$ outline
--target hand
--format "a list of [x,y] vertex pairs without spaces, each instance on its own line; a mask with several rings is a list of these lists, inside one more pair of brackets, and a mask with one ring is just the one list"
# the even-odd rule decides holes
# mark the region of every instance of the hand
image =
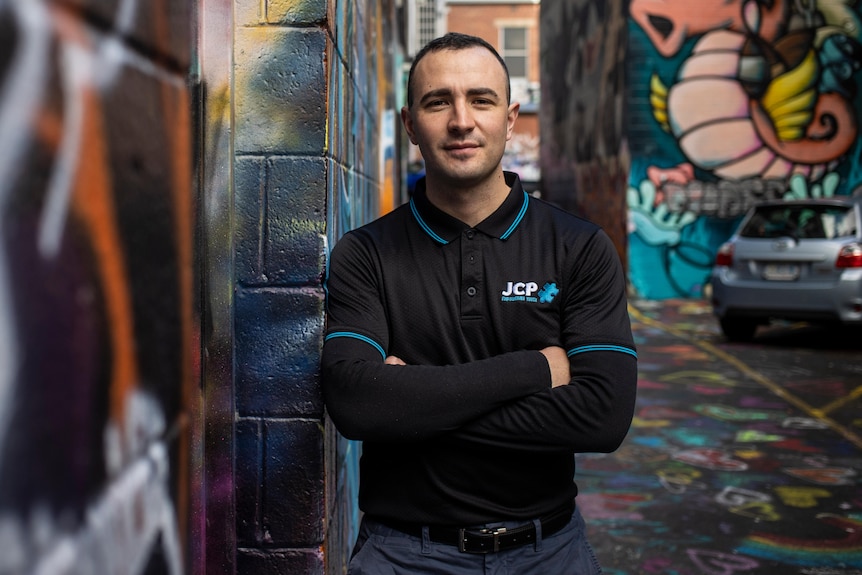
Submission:
[[552,346],[540,350],[547,360],[551,371],[552,381],[552,387],[557,387],[567,385],[571,379],[569,359],[564,349],[556,346]]
[[396,356],[388,356],[387,358],[386,356],[384,363],[388,365],[407,365],[403,360]]

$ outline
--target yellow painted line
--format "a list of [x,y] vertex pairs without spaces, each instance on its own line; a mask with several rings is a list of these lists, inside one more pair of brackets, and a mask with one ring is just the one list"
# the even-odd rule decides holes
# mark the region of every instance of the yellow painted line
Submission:
[[[686,333],[671,326],[649,318],[630,304],[628,307],[630,315],[637,321],[646,325],[662,330],[688,342],[693,345],[734,366],[746,376],[765,387],[775,394],[813,418],[823,422],[858,447],[862,449],[862,437],[826,415],[833,407],[834,402],[825,408],[816,408],[792,394],[771,380],[750,367],[741,361],[718,348],[708,342],[691,337]],[[854,397],[846,396],[838,401],[845,402],[862,394],[862,387],[855,389],[850,395]]]
[[859,386],[847,395],[828,404],[820,409],[825,413],[829,413],[844,406],[845,405],[861,397],[862,397],[862,386]]

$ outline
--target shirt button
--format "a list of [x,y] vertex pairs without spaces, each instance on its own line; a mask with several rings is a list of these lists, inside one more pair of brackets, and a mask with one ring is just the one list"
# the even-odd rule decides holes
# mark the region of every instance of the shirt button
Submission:
[[475,234],[476,233],[472,230],[468,230],[465,234],[467,238],[468,239],[472,240],[474,238]]
[[477,289],[473,286],[471,286],[467,288],[467,294],[472,297],[476,295],[477,291]]

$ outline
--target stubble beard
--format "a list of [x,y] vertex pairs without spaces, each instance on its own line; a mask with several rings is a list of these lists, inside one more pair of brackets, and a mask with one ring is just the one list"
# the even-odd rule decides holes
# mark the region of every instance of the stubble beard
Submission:
[[[464,189],[472,189],[492,180],[495,174],[501,171],[502,154],[493,164],[478,156],[461,161],[446,157],[443,161],[438,162],[432,179],[437,185],[441,185],[453,190]],[[487,152],[487,148],[482,147],[480,155]],[[430,173],[426,164],[426,174]]]

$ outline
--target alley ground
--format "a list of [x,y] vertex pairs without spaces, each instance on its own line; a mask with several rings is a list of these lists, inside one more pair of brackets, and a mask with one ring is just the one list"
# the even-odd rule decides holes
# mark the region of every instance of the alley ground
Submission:
[[578,455],[579,505],[588,525],[589,535],[606,575],[862,575],[862,331],[786,324],[761,330],[751,344],[730,344],[721,336],[707,302],[698,300],[632,301],[631,313],[639,356],[639,394],[634,424],[621,449],[611,455]]

